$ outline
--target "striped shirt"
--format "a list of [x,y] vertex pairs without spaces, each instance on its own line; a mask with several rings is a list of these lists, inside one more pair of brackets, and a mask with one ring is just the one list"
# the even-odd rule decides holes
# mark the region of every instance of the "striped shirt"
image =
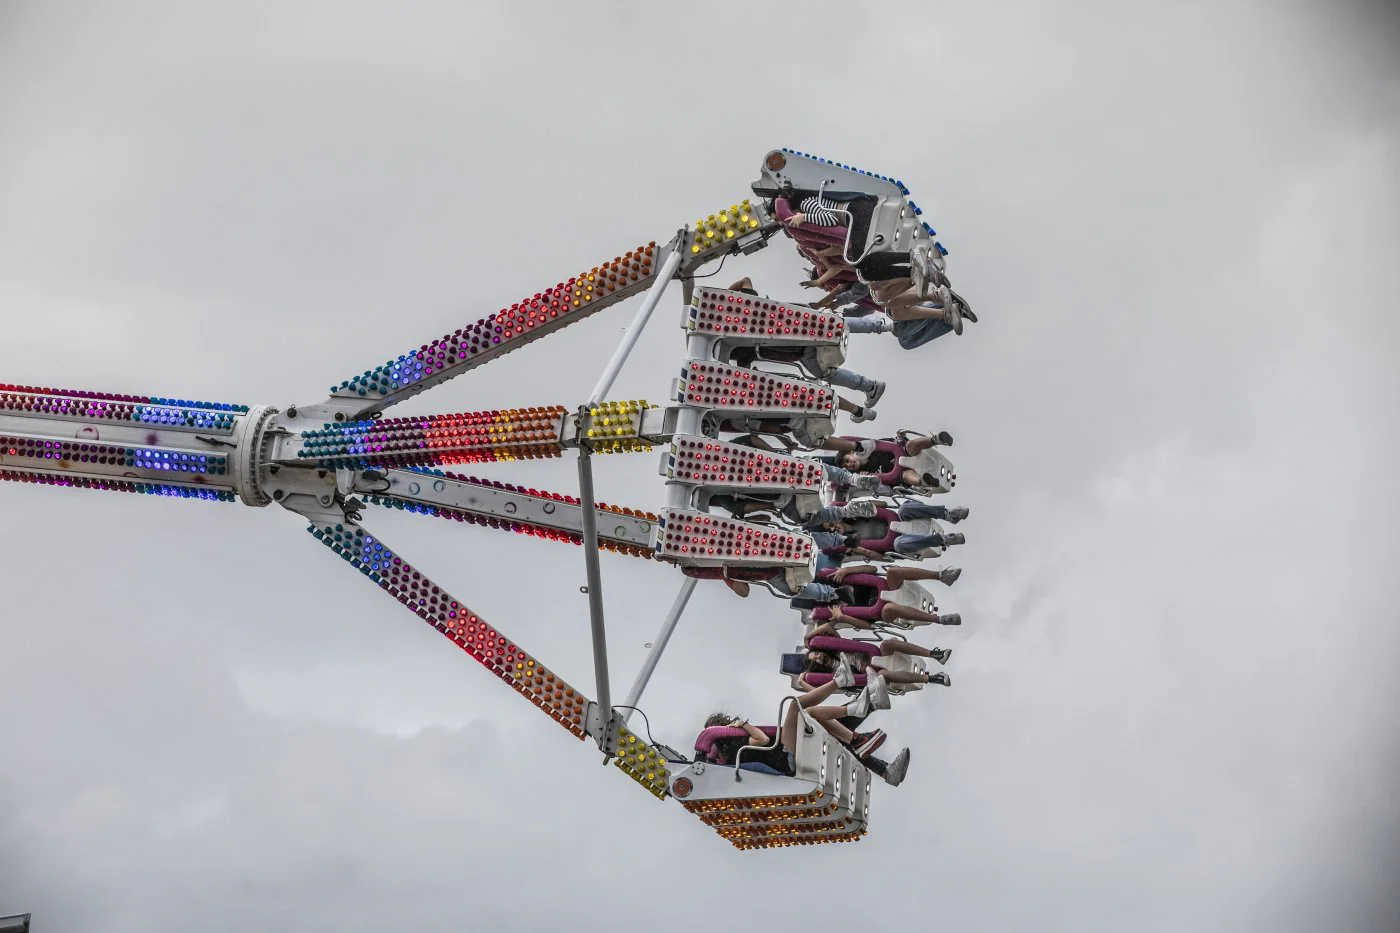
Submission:
[[838,213],[838,209],[845,208],[844,202],[824,201],[818,197],[814,196],[803,200],[799,207],[799,211],[804,214],[807,222],[815,226],[830,227],[839,227],[847,225],[847,216],[843,213]]

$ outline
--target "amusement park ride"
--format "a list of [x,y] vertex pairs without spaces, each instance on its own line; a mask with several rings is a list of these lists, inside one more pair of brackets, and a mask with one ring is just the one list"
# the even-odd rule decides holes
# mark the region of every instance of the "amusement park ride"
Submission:
[[[792,777],[693,761],[628,729],[629,719],[697,581],[688,575],[628,697],[614,708],[609,687],[598,549],[690,567],[771,572],[791,590],[813,580],[817,550],[810,535],[776,522],[738,520],[706,511],[716,494],[782,498],[805,517],[832,498],[821,464],[802,456],[773,453],[721,439],[726,434],[766,433],[818,442],[834,434],[837,394],[823,378],[846,357],[847,329],[842,315],[738,292],[695,286],[696,271],[723,256],[755,253],[786,228],[774,214],[773,200],[794,189],[874,201],[865,253],[888,253],[909,264],[913,290],[927,297],[944,281],[944,250],[899,181],[783,148],[767,153],[752,196],[679,231],[668,243],[643,245],[338,383],[320,402],[277,408],[0,384],[0,479],[265,506],[274,503],[307,519],[309,533],[366,578],[428,623],[572,734],[594,741],[618,769],[659,799],[673,798],[740,849],[856,840],[865,834],[870,814],[871,775],[860,759],[802,712]],[[362,515],[371,504],[585,545],[597,698],[589,698],[371,533]],[[396,418],[382,417],[390,407],[638,294],[644,296],[631,327],[583,404]],[[687,350],[666,407],[607,399],[614,380],[671,282],[680,279]],[[667,492],[659,514],[595,503],[592,479],[593,454],[647,451],[659,446]],[[577,498],[441,471],[460,463],[557,457],[576,449],[580,490]],[[931,450],[901,461],[924,478],[920,494],[948,492],[956,479],[949,461]],[[799,351],[807,366],[799,376],[762,371],[765,352]],[[932,598],[916,584],[908,584],[890,598],[932,609]]]

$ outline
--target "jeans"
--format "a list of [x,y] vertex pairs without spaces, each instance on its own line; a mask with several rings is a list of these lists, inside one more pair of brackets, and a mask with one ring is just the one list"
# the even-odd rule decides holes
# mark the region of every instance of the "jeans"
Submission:
[[834,602],[837,596],[835,588],[829,584],[814,581],[799,588],[793,595],[796,598],[811,600],[818,603],[827,603]]
[[827,374],[825,378],[831,385],[867,393],[873,391],[876,386],[876,381],[845,369],[839,368]]
[[[825,478],[835,486],[850,486],[855,484],[856,476],[852,472],[825,462],[818,461],[822,465]],[[840,520],[836,518],[814,518],[808,522],[816,525],[826,521]],[[818,515],[825,514],[825,509],[817,513]]]
[[952,327],[944,321],[933,319],[922,319],[896,322],[892,330],[902,349],[911,350],[922,346],[940,337],[952,332]]
[[925,518],[939,520],[947,519],[948,510],[946,506],[913,501],[907,501],[898,508],[898,515],[901,520],[912,520]]
[[894,543],[893,550],[901,553],[910,554],[916,553],[931,547],[940,547],[943,543],[943,536],[938,533],[926,535],[903,534],[896,536]]
[[[948,510],[945,506],[913,501],[903,503],[899,508],[898,513],[900,520],[933,519],[946,519]],[[930,547],[942,547],[943,539],[939,532],[927,535],[900,534],[895,538],[894,550],[904,553],[914,553]]]
[[877,333],[885,333],[892,332],[892,323],[882,315],[873,314],[867,317],[846,317],[845,322],[848,333],[854,334]]

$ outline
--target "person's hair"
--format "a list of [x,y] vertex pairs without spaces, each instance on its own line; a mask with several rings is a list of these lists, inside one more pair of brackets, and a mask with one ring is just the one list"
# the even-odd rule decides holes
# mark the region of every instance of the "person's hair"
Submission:
[[705,727],[707,728],[732,725],[733,720],[731,716],[722,712],[717,712],[710,715],[705,722]]
[[827,660],[823,661],[810,657],[810,652],[804,666],[804,673],[818,672],[819,673],[833,673],[835,669],[835,661],[828,652],[813,650]]
[[849,548],[855,548],[860,546],[861,539],[857,533],[850,533],[843,538],[843,545]]

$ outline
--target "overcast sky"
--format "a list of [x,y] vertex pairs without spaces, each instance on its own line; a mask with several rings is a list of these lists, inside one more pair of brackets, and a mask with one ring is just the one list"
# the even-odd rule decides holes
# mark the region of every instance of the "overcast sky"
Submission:
[[[968,539],[962,580],[941,600],[965,625],[919,636],[953,649],[952,687],[902,700],[882,724],[914,753],[907,783],[874,791],[871,835],[861,844],[739,854],[674,804],[658,804],[323,549],[285,511],[5,485],[0,496],[0,913],[34,911],[38,933],[594,930],[906,926],[974,931],[1380,931],[1400,928],[1395,584],[1400,326],[1393,273],[1400,242],[1400,27],[1393,6],[1334,3],[516,3],[487,11],[462,4],[26,4],[0,0],[0,381],[250,403],[315,402],[327,386],[744,196],[768,148],[786,145],[902,177],[951,251],[949,271],[983,322],[911,354],[881,336],[853,339],[852,367],[890,381],[877,426],[952,430]],[[373,509],[366,524],[579,687],[593,694],[581,551],[568,546]],[[783,604],[702,584],[644,702],[656,737],[683,749],[713,708],[770,719],[786,687],[774,666],[801,631]],[[581,402],[635,305],[604,314],[407,404],[408,413]],[[672,567],[607,555],[603,567],[616,696],[625,691],[681,578]],[[682,350],[671,293],[615,393],[662,403]],[[600,460],[600,498],[652,510],[664,500],[654,456]],[[797,297],[798,257],[781,242],[725,267],[778,297]],[[476,470],[479,474],[573,492],[571,460]]]

